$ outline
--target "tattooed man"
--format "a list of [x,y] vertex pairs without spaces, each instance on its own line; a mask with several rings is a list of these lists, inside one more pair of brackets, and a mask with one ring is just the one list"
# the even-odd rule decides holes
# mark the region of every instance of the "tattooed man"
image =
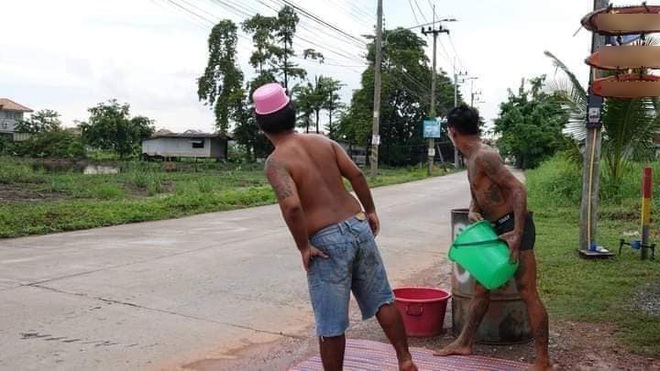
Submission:
[[[395,349],[401,370],[416,370],[408,347],[406,334],[400,314],[393,303],[394,299],[374,237],[379,231],[379,220],[365,176],[337,143],[320,135],[299,134],[294,131],[296,112],[284,90],[277,84],[268,84],[257,89],[253,95],[257,124],[276,148],[266,161],[265,173],[276,194],[281,212],[301,255],[303,266],[307,272],[308,286],[314,314],[322,361],[325,370],[342,370],[345,345],[345,333],[349,325],[349,298],[352,291],[365,320],[375,316]],[[344,188],[343,177],[350,182],[359,202]]]
[[[543,370],[552,369],[548,353],[548,315],[538,295],[536,284],[536,262],[533,249],[535,241],[535,228],[533,219],[527,208],[525,187],[504,165],[498,153],[483,143],[479,136],[479,115],[477,110],[462,104],[448,113],[447,122],[450,138],[456,147],[467,159],[468,176],[472,197],[468,218],[473,222],[484,219],[494,224],[496,231],[509,246],[511,261],[519,261],[519,267],[515,277],[518,291],[527,306],[531,328],[535,339],[536,360],[533,369]],[[489,303],[489,293],[481,284],[475,283],[474,296],[470,304],[466,322],[459,337],[452,343],[436,352],[437,356],[457,355],[471,355],[475,335],[479,325],[487,311]]]

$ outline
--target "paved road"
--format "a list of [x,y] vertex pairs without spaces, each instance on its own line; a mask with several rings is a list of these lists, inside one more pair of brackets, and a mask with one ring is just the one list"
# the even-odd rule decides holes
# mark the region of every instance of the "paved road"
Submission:
[[[180,219],[0,241],[0,370],[106,370],[175,368],[190,360],[230,357],[246,346],[279,340],[284,336],[312,336],[312,316],[299,256],[275,205],[258,208],[202,215]],[[383,227],[378,241],[391,279],[395,284],[443,259],[450,239],[450,208],[467,206],[469,198],[465,173],[396,186],[374,189],[374,195]]]

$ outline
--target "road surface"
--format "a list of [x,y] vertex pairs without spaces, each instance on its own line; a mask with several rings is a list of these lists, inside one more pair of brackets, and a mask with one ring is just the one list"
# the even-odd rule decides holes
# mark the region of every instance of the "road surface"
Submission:
[[[300,258],[276,206],[201,215],[178,219],[0,241],[0,370],[115,370],[177,368],[192,360],[232,358],[240,350],[252,345],[273,342],[286,337],[307,337],[313,335],[313,319]],[[469,205],[469,194],[465,173],[459,173],[412,183],[374,189],[374,196],[382,226],[378,242],[393,285],[445,259],[450,239],[450,209]]]

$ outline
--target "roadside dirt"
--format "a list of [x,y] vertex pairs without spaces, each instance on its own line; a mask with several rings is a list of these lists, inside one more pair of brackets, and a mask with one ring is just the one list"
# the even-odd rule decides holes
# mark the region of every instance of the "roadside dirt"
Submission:
[[[577,323],[562,321],[553,321],[551,317],[550,334],[550,352],[557,369],[568,370],[649,370],[660,371],[660,358],[645,357],[627,352],[614,335],[615,327],[608,324]],[[289,337],[273,343],[246,346],[232,353],[230,359],[206,359],[179,366],[181,370],[210,371],[223,370],[283,370],[317,353],[318,347],[312,328],[297,337]],[[534,358],[533,343],[503,346],[479,345],[475,346],[475,354],[491,357],[532,363]],[[383,342],[387,340],[375,320],[360,321],[358,308],[354,305],[351,310],[351,321],[352,325],[347,334],[349,338],[373,340]],[[439,275],[438,272],[449,270],[438,266],[420,273],[414,277],[398,284],[403,285],[432,286],[446,288],[450,287],[448,274]],[[449,307],[445,322],[445,331],[444,335],[428,339],[410,338],[410,346],[431,349],[442,347],[453,340],[451,333],[451,315]]]
[[0,184],[0,201],[25,201],[40,202],[60,200],[68,198],[66,194],[51,192],[40,191],[33,189],[32,190],[28,184]]

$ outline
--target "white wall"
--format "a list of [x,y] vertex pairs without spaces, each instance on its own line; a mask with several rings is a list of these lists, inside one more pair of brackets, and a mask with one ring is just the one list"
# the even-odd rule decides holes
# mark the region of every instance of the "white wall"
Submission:
[[211,157],[211,138],[204,138],[204,148],[193,148],[192,144],[194,139],[188,138],[155,138],[142,141],[142,153],[146,153],[150,156],[179,157]]
[[16,124],[23,119],[23,113],[21,112],[0,111],[0,132],[14,132]]

